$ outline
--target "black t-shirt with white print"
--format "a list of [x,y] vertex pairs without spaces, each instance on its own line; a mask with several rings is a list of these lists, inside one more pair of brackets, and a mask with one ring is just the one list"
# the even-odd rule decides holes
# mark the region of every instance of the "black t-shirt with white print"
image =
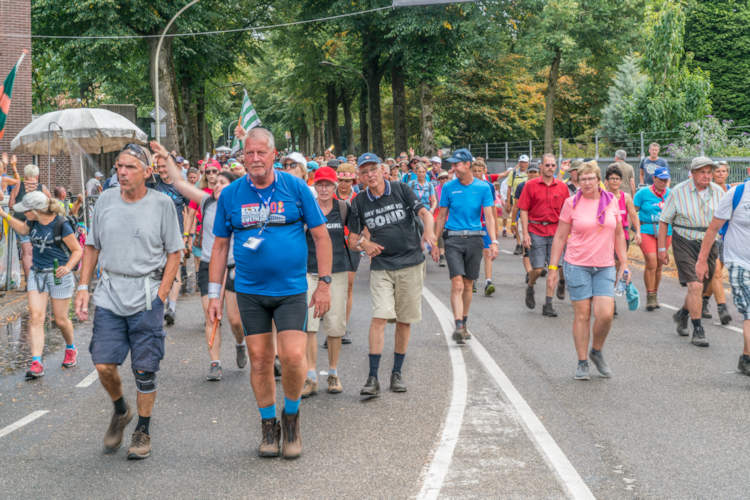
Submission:
[[349,228],[352,233],[361,234],[363,227],[368,227],[372,241],[384,247],[382,253],[372,259],[371,270],[396,270],[420,264],[424,259],[414,217],[424,206],[418,199],[412,190],[400,183],[385,181],[385,191],[381,197],[375,198],[368,188],[353,199]]
[[[351,261],[345,241],[345,228],[347,225],[347,221],[342,221],[342,216],[338,200],[333,200],[333,207],[329,213],[325,215],[327,221],[325,225],[328,231],[332,244],[332,273],[353,271]],[[306,232],[308,251],[307,272],[313,274],[318,273],[315,243],[308,229]],[[351,210],[349,208],[346,219],[351,220]]]

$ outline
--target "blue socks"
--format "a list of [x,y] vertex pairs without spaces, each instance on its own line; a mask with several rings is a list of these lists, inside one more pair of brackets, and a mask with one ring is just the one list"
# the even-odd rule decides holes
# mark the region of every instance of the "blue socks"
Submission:
[[36,361],[40,363],[42,362],[42,357],[40,356],[32,356],[32,361]]
[[66,343],[66,349],[69,349],[74,350],[75,348],[75,344],[67,345]]
[[369,372],[369,376],[377,378],[378,374],[379,365],[381,357],[381,354],[369,354],[369,365],[370,367]]
[[307,371],[307,378],[308,378],[313,381],[317,381],[317,374],[316,370],[312,369]]
[[262,419],[272,419],[276,417],[276,406],[277,405],[273,404],[272,405],[265,407],[259,408],[260,414]]
[[295,415],[298,413],[301,400],[301,398],[296,400],[291,400],[284,396],[284,413],[288,415]]
[[337,369],[333,368],[329,368],[328,373],[329,375],[333,375],[336,376],[337,374]]
[[405,352],[404,354],[398,353],[394,353],[394,364],[392,372],[400,373],[402,368],[403,363],[405,356]]

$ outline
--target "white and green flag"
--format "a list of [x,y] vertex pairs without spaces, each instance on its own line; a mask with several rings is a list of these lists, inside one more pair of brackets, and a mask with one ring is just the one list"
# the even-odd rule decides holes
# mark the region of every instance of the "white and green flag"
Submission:
[[[261,125],[261,121],[252,105],[246,90],[245,89],[239,123],[246,130],[259,126]],[[241,147],[241,142],[235,137],[232,143],[232,150],[234,151]]]

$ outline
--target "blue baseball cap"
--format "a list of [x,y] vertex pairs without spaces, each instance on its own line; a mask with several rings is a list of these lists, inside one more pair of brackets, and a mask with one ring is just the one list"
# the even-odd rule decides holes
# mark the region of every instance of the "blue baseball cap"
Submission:
[[347,161],[346,157],[342,156],[340,156],[336,158],[339,162],[344,163]]
[[308,163],[307,161],[307,169],[313,171],[317,170],[319,168],[319,164],[317,162],[313,161],[309,161]]
[[668,167],[665,167],[661,166],[656,168],[653,175],[653,177],[655,177],[663,180],[667,180],[671,178],[670,172]]
[[376,154],[368,152],[360,155],[357,161],[357,166],[360,167],[365,164],[370,163],[382,163],[382,161]]
[[278,161],[273,163],[273,168],[276,169],[280,169],[282,168],[282,164]]
[[474,157],[471,154],[469,150],[465,148],[461,148],[453,152],[452,156],[445,161],[451,163],[466,162],[470,162],[474,161]]

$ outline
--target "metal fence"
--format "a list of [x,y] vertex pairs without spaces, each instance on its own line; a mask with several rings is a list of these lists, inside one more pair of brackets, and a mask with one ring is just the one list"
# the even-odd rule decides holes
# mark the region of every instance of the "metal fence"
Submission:
[[[15,232],[9,226],[7,221],[3,220],[0,229],[3,233],[0,237],[0,290],[6,291],[18,288],[21,282],[21,270]],[[3,206],[3,210],[8,210],[8,206]]]

